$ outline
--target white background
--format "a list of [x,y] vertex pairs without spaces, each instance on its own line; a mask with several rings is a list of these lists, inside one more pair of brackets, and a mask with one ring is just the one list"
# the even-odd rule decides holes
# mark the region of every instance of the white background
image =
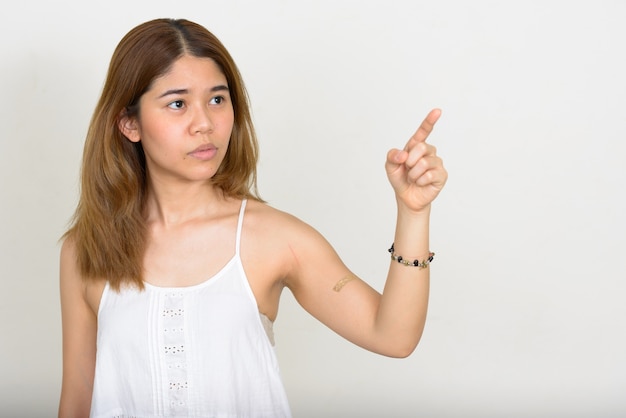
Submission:
[[156,17],[185,17],[205,25],[221,39],[236,59],[249,89],[261,145],[259,181],[262,196],[272,205],[296,215],[323,232],[355,272],[381,291],[394,227],[394,200],[383,170],[385,154],[390,147],[401,147],[431,107],[442,107],[443,115],[432,138],[451,175],[447,187],[434,205],[431,244],[437,254],[433,265],[430,313],[422,342],[412,357],[400,360],[376,356],[346,342],[309,317],[286,290],[275,327],[282,371],[295,417],[617,417],[626,415],[626,206],[624,202],[626,141],[626,3],[621,1],[385,1],[381,0],[237,1],[118,1],[96,2],[35,0],[12,3],[0,26],[0,118],[0,417],[40,417],[56,415],[61,373],[61,337],[58,286],[58,242],[76,205],[79,166],[85,132],[100,90],[111,53],[122,36],[135,25]]

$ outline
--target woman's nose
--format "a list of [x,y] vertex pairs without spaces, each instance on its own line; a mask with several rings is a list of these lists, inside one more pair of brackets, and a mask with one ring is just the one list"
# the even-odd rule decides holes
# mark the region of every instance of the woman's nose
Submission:
[[212,119],[210,114],[209,109],[202,107],[198,107],[194,113],[191,123],[191,130],[192,134],[201,133],[211,132],[214,127]]

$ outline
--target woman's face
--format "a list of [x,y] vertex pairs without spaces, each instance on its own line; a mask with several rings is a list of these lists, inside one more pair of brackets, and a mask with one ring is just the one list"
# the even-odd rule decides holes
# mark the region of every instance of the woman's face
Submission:
[[204,182],[214,176],[223,160],[229,144],[234,121],[234,113],[226,78],[213,60],[185,55],[175,61],[170,71],[153,82],[151,88],[140,98],[138,118],[124,119],[120,122],[120,128],[125,136],[133,142],[141,142],[145,153],[149,179],[152,182]]

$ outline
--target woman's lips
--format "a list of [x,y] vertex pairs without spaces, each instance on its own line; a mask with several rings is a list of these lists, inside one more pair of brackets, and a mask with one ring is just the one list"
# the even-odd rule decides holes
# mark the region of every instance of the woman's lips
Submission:
[[217,153],[217,148],[212,144],[203,144],[198,147],[192,151],[187,154],[194,158],[204,161],[212,159]]

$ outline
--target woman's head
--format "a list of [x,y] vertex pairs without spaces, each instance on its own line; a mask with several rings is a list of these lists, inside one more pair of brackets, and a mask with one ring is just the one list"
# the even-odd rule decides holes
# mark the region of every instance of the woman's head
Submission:
[[[94,114],[86,146],[85,162],[93,167],[102,166],[102,173],[106,175],[107,171],[127,171],[119,180],[123,183],[134,178],[141,196],[145,195],[146,179],[145,158],[141,144],[128,141],[118,129],[118,123],[121,117],[139,117],[139,100],[145,92],[149,90],[154,80],[168,72],[175,61],[184,55],[212,59],[223,73],[227,81],[234,111],[234,124],[229,148],[222,164],[211,182],[229,196],[246,197],[251,195],[250,189],[256,187],[256,166],[258,155],[257,143],[251,119],[247,94],[240,74],[230,54],[218,39],[205,28],[188,20],[156,19],[139,25],[126,34],[119,43],[113,55],[101,97]],[[113,172],[108,175],[116,177]],[[115,179],[109,178],[107,182]]]

